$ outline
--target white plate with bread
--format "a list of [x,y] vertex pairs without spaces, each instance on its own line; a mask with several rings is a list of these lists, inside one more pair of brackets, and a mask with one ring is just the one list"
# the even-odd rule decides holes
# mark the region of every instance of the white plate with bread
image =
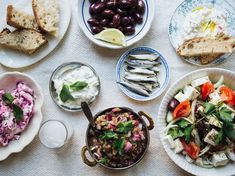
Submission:
[[235,49],[235,8],[225,0],[198,0],[190,1],[184,0],[175,11],[171,19],[169,26],[169,36],[170,40],[178,55],[186,61],[192,64],[200,66],[214,66],[219,64],[228,59]]
[[2,1],[0,6],[0,10],[2,14],[0,17],[0,31],[2,31],[0,34],[0,64],[10,68],[21,68],[29,66],[41,60],[54,50],[63,38],[69,26],[71,15],[71,10],[69,2],[66,0],[23,0],[19,1],[13,0],[7,1]]

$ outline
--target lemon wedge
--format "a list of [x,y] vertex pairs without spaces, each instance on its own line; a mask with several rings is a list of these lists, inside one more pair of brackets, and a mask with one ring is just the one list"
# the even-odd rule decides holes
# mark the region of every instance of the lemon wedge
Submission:
[[117,45],[126,46],[126,40],[125,36],[120,30],[113,28],[110,28],[106,29],[95,35],[93,36],[97,39],[110,43]]

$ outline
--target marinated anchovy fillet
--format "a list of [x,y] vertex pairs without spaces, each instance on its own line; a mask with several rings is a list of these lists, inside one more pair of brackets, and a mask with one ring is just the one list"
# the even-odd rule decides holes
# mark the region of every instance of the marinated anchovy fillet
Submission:
[[102,134],[96,134],[91,128],[89,131],[88,141],[90,149],[95,157],[100,163],[109,167],[116,168],[120,168],[127,167],[133,164],[140,159],[144,152],[147,146],[147,139],[146,128],[136,115],[132,114],[133,113],[119,108],[115,108],[111,110],[111,111],[97,117],[95,121],[96,127],[97,129],[102,130]]
[[212,82],[208,76],[206,76],[192,81],[191,84],[187,85],[175,95],[169,103],[167,109],[167,113],[166,120],[168,124],[165,131],[165,140],[176,153],[182,153],[187,161],[206,168],[217,167],[226,165],[230,162],[235,162],[235,90],[223,83],[224,79],[223,75],[216,83]]

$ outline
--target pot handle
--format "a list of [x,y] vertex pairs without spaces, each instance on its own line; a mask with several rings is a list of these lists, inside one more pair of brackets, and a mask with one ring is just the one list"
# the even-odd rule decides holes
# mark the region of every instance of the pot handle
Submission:
[[149,126],[147,126],[148,130],[152,130],[154,127],[154,122],[152,118],[149,116],[151,115],[149,115],[145,112],[143,111],[141,111],[137,113],[141,116],[142,116],[146,117],[149,122]]
[[81,155],[82,157],[83,162],[87,165],[91,167],[93,167],[97,165],[97,162],[95,160],[93,161],[88,160],[86,156],[86,153],[88,150],[87,146],[84,146],[82,149]]

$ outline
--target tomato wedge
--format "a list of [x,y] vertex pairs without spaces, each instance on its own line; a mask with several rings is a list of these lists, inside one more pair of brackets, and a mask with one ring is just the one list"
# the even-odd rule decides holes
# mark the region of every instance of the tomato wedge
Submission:
[[185,151],[193,160],[197,159],[200,151],[200,147],[196,144],[194,142],[190,142],[189,144],[186,143],[184,139],[180,139],[181,142],[183,146]]
[[212,81],[211,83],[210,81],[202,85],[201,89],[201,93],[202,99],[204,102],[208,97],[210,93],[214,92],[215,89],[213,83],[212,85]]
[[231,105],[235,106],[235,93],[232,89],[228,88],[230,87],[222,86],[219,91],[220,91],[220,95],[222,100],[227,103]]
[[187,117],[190,113],[191,109],[190,102],[191,101],[187,100],[180,103],[180,104],[176,106],[175,110],[173,111],[173,115],[174,119],[181,117]]

